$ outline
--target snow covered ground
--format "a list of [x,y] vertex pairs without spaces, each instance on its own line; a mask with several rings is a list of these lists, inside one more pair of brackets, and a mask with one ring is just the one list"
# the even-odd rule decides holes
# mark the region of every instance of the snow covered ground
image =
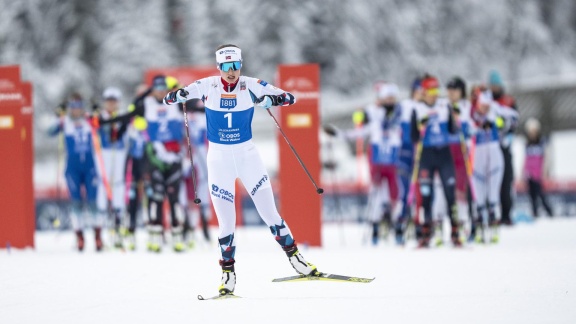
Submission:
[[[327,272],[377,278],[370,284],[322,282],[272,283],[271,278],[294,274],[284,255],[264,227],[240,228],[237,233],[236,270],[238,274],[236,293],[245,298],[220,301],[198,301],[196,295],[215,295],[220,277],[218,247],[199,243],[195,250],[185,254],[177,254],[167,250],[160,255],[148,254],[141,249],[133,254],[114,251],[96,254],[91,236],[85,253],[79,254],[73,250],[73,237],[71,233],[44,232],[36,235],[37,251],[0,251],[0,324],[21,323],[222,323],[576,323],[576,218],[560,218],[551,220],[544,219],[532,224],[520,224],[512,229],[503,229],[501,243],[494,246],[479,246],[458,250],[446,247],[423,251],[412,247],[398,248],[390,244],[374,247],[362,244],[367,228],[351,224],[325,226],[323,234],[324,248],[301,248],[305,257]],[[139,233],[140,244],[145,234]]]

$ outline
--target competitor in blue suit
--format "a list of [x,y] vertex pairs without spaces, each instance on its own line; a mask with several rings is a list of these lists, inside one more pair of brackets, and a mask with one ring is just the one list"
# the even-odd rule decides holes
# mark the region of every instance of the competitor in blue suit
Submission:
[[[83,251],[85,245],[83,231],[84,225],[83,209],[86,208],[91,217],[91,224],[94,228],[95,234],[96,247],[97,251],[101,251],[103,247],[101,236],[102,219],[97,216],[96,199],[99,180],[96,165],[91,126],[87,118],[85,108],[85,104],[80,95],[75,94],[71,96],[64,108],[68,110],[68,115],[63,115],[57,125],[49,131],[52,136],[61,132],[65,135],[66,157],[66,166],[65,175],[71,201],[71,215],[73,227],[76,233],[78,250]],[[82,189],[84,187],[85,197],[82,197]]]
[[[459,224],[456,216],[455,195],[455,178],[453,161],[449,146],[449,136],[457,131],[453,118],[452,111],[447,100],[438,97],[439,91],[439,82],[435,77],[427,76],[421,81],[424,92],[423,102],[416,109],[416,113],[412,119],[412,130],[413,140],[422,142],[423,148],[421,154],[418,178],[424,211],[424,223],[422,227],[422,237],[419,242],[419,247],[428,247],[433,230],[432,217],[432,202],[435,197],[433,184],[434,174],[438,172],[441,180],[447,205],[447,214],[450,220],[452,231],[451,236],[454,246],[461,246],[459,235]],[[418,131],[424,127],[423,131]]]
[[416,108],[420,103],[422,96],[421,78],[416,78],[413,82],[411,88],[411,98],[401,101],[401,143],[399,157],[397,167],[397,171],[399,178],[400,198],[402,205],[395,226],[395,236],[397,244],[404,244],[404,234],[408,218],[411,217],[411,209],[407,202],[414,161],[414,145],[411,136],[411,120]]

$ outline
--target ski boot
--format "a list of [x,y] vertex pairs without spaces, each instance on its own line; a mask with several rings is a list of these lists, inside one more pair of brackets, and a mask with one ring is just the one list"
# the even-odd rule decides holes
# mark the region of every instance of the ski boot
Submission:
[[435,222],[434,239],[434,245],[438,247],[442,246],[444,243],[443,237],[444,239],[443,225],[442,220]]
[[123,249],[123,245],[122,238],[121,229],[119,228],[111,228],[110,230],[109,228],[110,239],[114,248],[119,249]]
[[496,214],[494,206],[494,204],[490,204],[489,207],[489,219],[488,228],[490,236],[489,241],[491,243],[497,243],[499,239],[498,232],[498,221],[496,218]]
[[76,233],[77,248],[79,252],[82,252],[84,248],[85,243],[84,240],[83,232],[80,230],[78,230],[74,233]]
[[288,246],[283,247],[284,252],[286,253],[293,268],[300,274],[306,276],[317,276],[321,274],[321,273],[317,271],[317,267],[310,263],[305,260],[298,250],[296,243]]
[[182,234],[184,244],[186,245],[188,249],[192,249],[195,247],[194,234],[194,228],[186,224],[185,225]]
[[236,276],[234,267],[235,259],[231,259],[227,261],[221,260],[219,262],[222,269],[222,273],[221,284],[218,289],[220,295],[228,295],[233,294],[235,288],[236,280]]
[[494,222],[491,222],[489,226],[490,232],[490,243],[498,243],[499,241],[499,237],[498,224],[495,220]]
[[137,250],[136,249],[136,243],[134,230],[128,230],[124,238],[125,244],[128,250],[133,251]]
[[385,242],[389,241],[388,240],[389,235],[393,228],[391,212],[390,211],[390,207],[386,205],[385,210],[386,210],[383,216],[382,227],[382,232],[381,236],[384,241]]
[[96,251],[99,252],[103,250],[104,246],[101,235],[101,228],[99,227],[95,227],[94,229],[95,235],[95,239]]
[[430,244],[430,240],[432,235],[432,226],[429,224],[424,224],[421,228],[421,233],[420,238],[418,241],[418,248],[429,248]]
[[150,225],[148,230],[149,234],[149,240],[147,244],[147,247],[148,251],[157,253],[161,252],[162,244],[162,225]]
[[471,222],[470,231],[467,240],[468,243],[472,243],[474,242],[476,237],[477,229],[478,224],[474,221]]
[[372,239],[372,245],[376,246],[378,244],[379,236],[380,225],[378,222],[374,222],[373,224],[372,222],[372,236],[371,241]]
[[401,221],[398,221],[396,225],[395,226],[395,241],[398,246],[404,246],[405,244],[405,240],[403,224]]
[[476,228],[475,233],[474,240],[476,243],[483,244],[486,242],[484,233],[485,231],[485,229],[484,224],[480,223],[479,223],[475,226]]
[[451,240],[454,247],[458,248],[462,247],[462,242],[460,238],[460,234],[458,226],[453,226],[451,232]]
[[186,246],[183,239],[183,235],[182,231],[183,231],[182,227],[174,227],[172,228],[172,232],[173,250],[176,252],[184,252],[186,248]]

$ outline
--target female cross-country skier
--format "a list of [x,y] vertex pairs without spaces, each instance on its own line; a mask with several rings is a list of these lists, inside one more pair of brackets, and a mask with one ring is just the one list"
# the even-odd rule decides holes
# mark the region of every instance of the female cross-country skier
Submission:
[[484,232],[486,220],[490,230],[490,241],[494,243],[498,242],[498,222],[496,208],[501,203],[499,189],[502,182],[504,171],[504,156],[499,146],[500,140],[499,123],[511,124],[518,116],[517,111],[503,106],[494,100],[491,91],[485,91],[478,95],[477,104],[473,113],[472,118],[476,125],[475,140],[476,144],[473,171],[474,169],[473,179],[476,192],[477,213],[476,218],[476,225],[471,233],[477,242],[485,242]]
[[296,100],[293,95],[256,78],[241,76],[242,61],[241,50],[237,45],[228,44],[217,47],[215,54],[220,75],[201,79],[192,83],[186,87],[169,93],[164,100],[167,104],[183,103],[190,99],[198,98],[204,100],[207,123],[209,147],[207,155],[208,181],[211,197],[219,225],[219,233],[218,237],[221,253],[222,280],[219,289],[221,295],[231,294],[234,290],[236,281],[236,274],[234,269],[236,244],[234,236],[236,215],[234,202],[236,198],[235,187],[235,179],[239,177],[250,194],[261,217],[269,227],[276,240],[286,253],[291,264],[298,273],[305,275],[320,275],[315,266],[305,260],[299,252],[295,241],[284,219],[280,216],[276,208],[269,176],[252,140],[251,124],[255,106],[268,109],[272,106],[285,106],[294,104]]
[[[82,98],[79,94],[73,94],[62,108],[59,122],[48,132],[54,136],[61,132],[64,133],[66,149],[66,167],[65,176],[71,200],[71,208],[70,213],[77,240],[77,249],[82,252],[85,246],[84,235],[84,226],[85,221],[94,228],[96,251],[102,251],[103,245],[101,234],[103,219],[97,213],[96,200],[99,180],[94,143],[93,130],[85,109],[86,105]],[[85,206],[90,219],[83,217]],[[66,109],[68,114],[64,115]]]

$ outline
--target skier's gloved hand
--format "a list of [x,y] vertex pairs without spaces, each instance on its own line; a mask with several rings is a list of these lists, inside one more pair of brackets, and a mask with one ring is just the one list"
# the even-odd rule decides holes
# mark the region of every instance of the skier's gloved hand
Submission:
[[482,128],[485,130],[489,130],[491,129],[493,125],[491,121],[486,120],[482,125]]
[[456,114],[456,115],[460,115],[461,111],[459,106],[457,105],[452,105],[450,106],[452,111],[452,112]]
[[164,102],[168,104],[181,103],[185,103],[188,99],[187,97],[189,93],[184,89],[182,88],[172,92],[168,93],[164,99]]
[[324,125],[323,128],[324,131],[327,135],[332,136],[336,136],[337,134],[337,130],[334,126],[330,125]]
[[426,126],[429,119],[429,118],[430,117],[426,116],[421,119],[420,120],[420,126],[424,127]]
[[284,104],[284,96],[280,95],[265,95],[255,100],[256,106],[268,109],[272,106],[280,106]]
[[62,103],[55,109],[55,113],[57,117],[63,117],[66,113],[66,103]]
[[178,103],[183,103],[187,101],[188,99],[187,97],[189,93],[184,89],[182,88],[175,91],[176,95],[176,99]]
[[265,109],[269,109],[273,104],[272,99],[267,95],[266,95],[259,98],[255,101],[257,107],[260,107]]

